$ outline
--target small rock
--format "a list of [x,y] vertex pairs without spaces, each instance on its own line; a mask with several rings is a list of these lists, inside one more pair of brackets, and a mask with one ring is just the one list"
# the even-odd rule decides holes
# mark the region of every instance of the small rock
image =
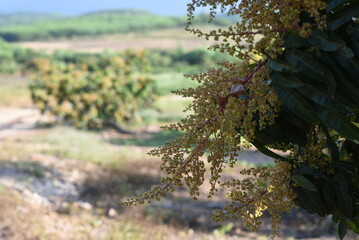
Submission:
[[91,204],[87,202],[81,202],[83,201],[79,202],[78,203],[79,208],[81,208],[88,211],[92,210],[92,208],[93,208]]
[[117,214],[117,212],[114,208],[110,208],[108,211],[107,215],[109,216],[107,217],[114,218]]

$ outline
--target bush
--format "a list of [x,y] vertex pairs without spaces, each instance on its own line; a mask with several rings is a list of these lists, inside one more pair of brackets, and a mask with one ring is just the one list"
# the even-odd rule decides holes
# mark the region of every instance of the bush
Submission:
[[78,127],[92,128],[100,128],[107,125],[113,127],[117,124],[127,122],[134,119],[138,110],[147,106],[153,102],[152,80],[146,76],[145,72],[149,69],[144,54],[142,51],[134,52],[128,51],[121,55],[114,55],[101,58],[90,59],[86,59],[78,63],[73,63],[55,62],[45,58],[33,60],[30,67],[34,70],[34,79],[30,86],[33,101],[43,113],[48,112],[56,116],[60,119],[73,123]]

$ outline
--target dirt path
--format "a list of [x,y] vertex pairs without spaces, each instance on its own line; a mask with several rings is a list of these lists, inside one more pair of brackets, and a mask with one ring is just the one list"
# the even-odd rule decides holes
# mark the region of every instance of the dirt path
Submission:
[[21,131],[35,128],[36,122],[42,118],[38,110],[34,108],[0,108],[0,139],[6,138],[8,136],[21,133]]

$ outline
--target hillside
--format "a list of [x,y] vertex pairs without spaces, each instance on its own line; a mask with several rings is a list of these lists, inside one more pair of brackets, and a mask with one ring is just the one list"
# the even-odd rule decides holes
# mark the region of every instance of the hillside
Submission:
[[0,27],[11,26],[26,25],[38,22],[42,22],[54,20],[58,20],[62,18],[64,18],[64,16],[58,14],[48,13],[40,13],[24,12],[21,12],[17,13],[8,14],[4,13],[0,13]]
[[[139,32],[177,27],[184,27],[186,23],[186,17],[158,16],[142,10],[127,9],[125,10],[117,10],[93,12],[74,17],[61,18],[55,19],[47,18],[43,17],[43,20],[38,20],[42,17],[35,14],[32,23],[25,25],[16,25],[9,21],[9,23],[3,22],[0,26],[0,37],[9,42],[29,41],[46,40],[60,38],[71,38],[81,36],[91,36],[107,34]],[[220,17],[215,20],[214,24],[219,25],[227,25],[231,22],[231,18]],[[206,24],[208,20],[199,16],[198,21],[199,24]],[[24,22],[28,16],[24,14],[24,20],[21,20],[21,15],[17,15],[18,22]]]

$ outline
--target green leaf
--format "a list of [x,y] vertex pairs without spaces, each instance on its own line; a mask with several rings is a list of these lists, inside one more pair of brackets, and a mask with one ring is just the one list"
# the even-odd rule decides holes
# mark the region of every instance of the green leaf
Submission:
[[328,35],[322,31],[317,30],[316,29],[308,39],[308,42],[312,45],[322,50],[327,51],[335,51],[337,50],[339,46],[337,42],[334,42],[328,39]]
[[271,76],[273,83],[274,83],[286,88],[297,88],[305,86],[305,84],[299,79],[291,75],[287,74],[281,74],[277,72],[273,72],[271,75]]
[[320,216],[325,216],[326,214],[326,212],[323,205],[318,203],[320,200],[319,196],[318,196],[317,192],[308,191],[302,188],[294,188],[294,190],[296,193],[298,197],[296,200],[301,206],[303,208],[307,210],[311,213],[316,213]]
[[347,226],[343,221],[339,221],[338,226],[338,234],[340,239],[343,240],[345,236],[347,233]]
[[296,69],[291,65],[285,61],[280,59],[269,59],[268,63],[268,67],[272,70],[280,72],[298,72],[298,70]]
[[351,46],[356,57],[357,58],[359,58],[359,41],[354,39],[351,39]]
[[312,168],[307,166],[302,166],[293,170],[293,174],[298,175],[308,175],[318,177],[325,179],[327,179],[327,177],[322,172],[317,169]]
[[317,191],[317,189],[313,183],[305,177],[301,175],[293,175],[292,178],[293,181],[303,188],[308,190],[309,191]]
[[306,75],[316,80],[326,83],[330,95],[333,95],[336,87],[336,83],[334,77],[328,68],[319,61],[308,54],[298,50],[290,49],[286,51],[285,57],[287,61]]
[[345,179],[344,175],[340,172],[336,172],[333,179],[333,186],[336,191],[335,191],[337,202],[337,204],[345,215],[347,217],[352,217],[354,213],[353,202],[353,201],[351,197],[348,193],[349,188],[348,184]]
[[359,144],[359,128],[356,126],[346,118],[334,112],[324,108],[318,106],[318,115],[321,120],[329,127],[333,129],[343,136],[358,144]]
[[326,12],[328,13],[339,6],[343,4],[348,2],[350,0],[331,0],[327,5],[327,7]]
[[334,101],[327,95],[320,90],[309,85],[305,85],[307,86],[296,89],[304,96],[319,104],[323,106],[339,108],[345,108],[345,106],[342,106]]
[[329,54],[325,53],[323,55],[323,62],[324,62],[329,65],[335,75],[339,86],[343,89],[345,96],[346,97],[336,96],[336,101],[339,101],[346,104],[349,108],[354,109],[358,109],[359,104],[359,100],[357,96],[359,91],[359,87],[352,81],[351,76],[348,75],[348,72],[345,72],[340,65],[341,65],[343,60],[346,61],[346,58],[337,54],[333,56]]
[[355,24],[353,25],[349,25],[347,28],[347,32],[351,35],[356,39],[359,40],[359,24]]
[[332,138],[329,133],[328,129],[324,126],[322,124],[322,127],[325,133],[327,141],[327,144],[330,151],[330,155],[334,162],[339,162],[340,158],[340,155],[339,150],[337,146]]
[[348,221],[347,224],[348,228],[352,230],[353,231],[358,234],[359,232],[359,223],[352,221]]
[[351,3],[351,4],[343,9],[344,10],[339,11],[328,17],[328,30],[332,31],[353,20],[351,18],[359,16],[359,4],[357,3]]
[[286,32],[288,33],[285,33],[283,38],[284,42],[284,47],[287,48],[298,48],[302,47],[307,46],[308,43],[306,38],[303,38],[301,37],[297,34]]
[[254,142],[251,142],[260,152],[268,156],[273,158],[274,159],[279,159],[283,161],[288,161],[288,159],[280,155],[279,155],[265,147],[264,145],[257,141],[252,141]]
[[344,68],[348,71],[349,74],[353,74],[355,76],[359,76],[359,60],[358,60],[354,58],[348,58],[340,54],[336,54],[335,57],[336,61]]
[[303,119],[310,122],[316,123],[319,121],[313,108],[307,101],[304,97],[302,97],[299,93],[292,89],[286,88],[284,88],[277,84],[274,84],[274,86],[278,95],[280,99],[284,104],[285,105],[297,115]]
[[326,181],[326,184],[321,186],[320,185],[320,189],[327,207],[332,211],[336,209],[337,207],[335,199],[335,194],[333,189],[331,185],[332,185],[331,182]]

